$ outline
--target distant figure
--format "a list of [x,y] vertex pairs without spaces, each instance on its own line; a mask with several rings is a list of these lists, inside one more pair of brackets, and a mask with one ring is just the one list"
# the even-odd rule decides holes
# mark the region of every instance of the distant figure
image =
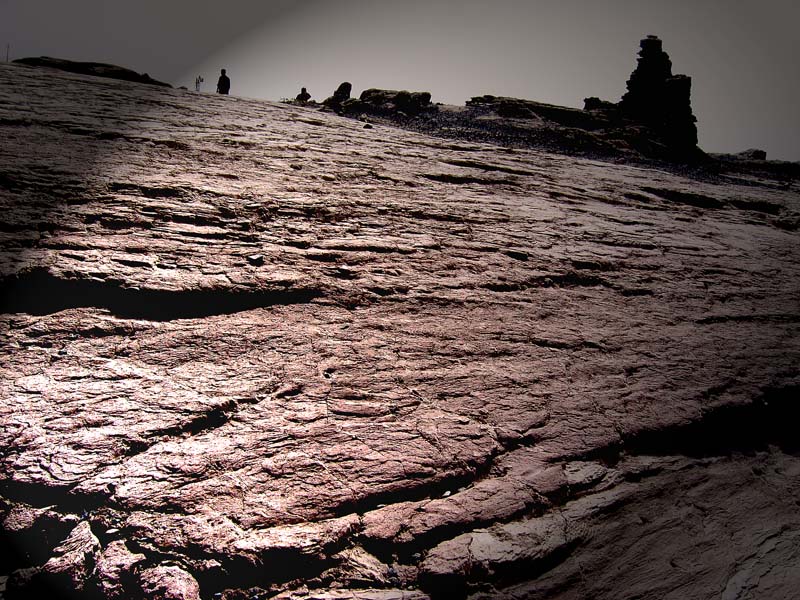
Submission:
[[306,87],[302,87],[300,93],[296,96],[296,100],[302,103],[306,103],[309,99],[310,101],[311,96],[307,91]]
[[201,85],[204,81],[203,77],[199,75],[198,75],[195,82],[195,88],[198,93],[200,91]]
[[221,74],[218,81],[217,88],[217,93],[227,95],[229,92],[231,83],[229,79],[226,74],[226,69],[221,69]]

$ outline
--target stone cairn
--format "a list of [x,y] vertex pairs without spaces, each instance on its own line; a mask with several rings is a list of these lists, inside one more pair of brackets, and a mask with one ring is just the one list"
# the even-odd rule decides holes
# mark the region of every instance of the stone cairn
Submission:
[[683,74],[672,75],[672,64],[667,53],[662,50],[662,42],[657,36],[649,35],[641,41],[638,62],[627,83],[627,93],[623,95],[618,107],[624,117],[641,122],[653,129],[669,148],[679,153],[690,152],[696,149],[697,139],[696,119],[692,112],[690,101],[691,78]]

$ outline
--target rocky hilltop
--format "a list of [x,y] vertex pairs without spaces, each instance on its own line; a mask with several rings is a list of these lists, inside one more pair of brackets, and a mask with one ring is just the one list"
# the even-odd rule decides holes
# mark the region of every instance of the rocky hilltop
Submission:
[[0,64],[0,241],[2,385],[0,389],[0,593],[5,599],[39,597],[187,599],[666,598],[789,598],[799,589],[800,467],[795,429],[800,387],[800,202],[796,180],[750,173],[700,176],[426,135],[297,107]]
[[28,57],[12,61],[17,64],[33,67],[51,69],[92,76],[115,79],[132,82],[167,87],[172,87],[171,85],[151,78],[147,73],[141,74],[126,68],[115,65],[104,63],[71,61],[63,59],[48,57]]
[[[627,91],[618,104],[595,97],[585,98],[583,110],[517,98],[489,95],[472,97],[463,107],[431,103],[431,93],[373,89],[364,89],[359,98],[351,97],[352,83],[344,82],[322,104],[322,109],[362,120],[390,124],[436,136],[500,144],[505,146],[541,149],[579,156],[649,164],[654,161],[721,170],[726,170],[725,162],[704,153],[698,146],[696,121],[691,108],[691,78],[682,74],[673,75],[671,62],[658,36],[650,35],[641,40],[637,65],[627,82]],[[791,170],[797,178],[800,165],[770,164],[771,171]],[[316,105],[298,97],[297,101],[285,100],[286,103],[304,106]],[[746,152],[757,152],[760,162],[767,158],[763,151],[754,149]]]

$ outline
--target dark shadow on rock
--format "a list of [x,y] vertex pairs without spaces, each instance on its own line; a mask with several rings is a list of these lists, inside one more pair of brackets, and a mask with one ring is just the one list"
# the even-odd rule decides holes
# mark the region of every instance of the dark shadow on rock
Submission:
[[256,290],[205,289],[175,290],[127,288],[116,282],[79,279],[63,279],[54,276],[44,269],[35,269],[10,277],[0,279],[0,313],[23,313],[35,315],[50,314],[71,308],[90,307],[105,309],[120,317],[163,321],[186,318],[198,318],[239,312],[274,305],[306,303],[321,295],[319,290],[306,289]]

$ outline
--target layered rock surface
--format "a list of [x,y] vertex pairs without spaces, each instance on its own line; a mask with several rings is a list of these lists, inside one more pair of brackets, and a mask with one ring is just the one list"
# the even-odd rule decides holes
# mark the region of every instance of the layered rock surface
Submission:
[[800,584],[797,567],[799,463],[793,430],[800,386],[800,260],[797,182],[749,178],[689,178],[666,171],[596,162],[537,151],[438,139],[297,107],[0,65],[2,288],[1,479],[5,598],[20,598],[48,588],[85,598],[449,598],[725,598],[790,597]]

